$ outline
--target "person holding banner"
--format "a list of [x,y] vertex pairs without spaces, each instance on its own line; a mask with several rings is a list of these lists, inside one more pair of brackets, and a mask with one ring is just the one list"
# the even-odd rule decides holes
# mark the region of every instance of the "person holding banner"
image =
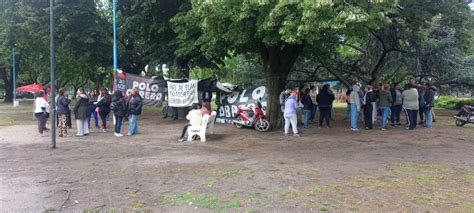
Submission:
[[142,99],[140,95],[138,94],[138,90],[137,88],[133,88],[127,104],[127,113],[129,116],[129,126],[127,135],[130,136],[138,133],[138,129],[137,124],[138,116],[141,114],[142,110]]

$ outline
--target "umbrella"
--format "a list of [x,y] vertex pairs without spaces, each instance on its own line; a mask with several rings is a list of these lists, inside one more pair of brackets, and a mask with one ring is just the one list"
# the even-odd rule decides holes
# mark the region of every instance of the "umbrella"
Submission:
[[18,91],[24,91],[28,92],[35,93],[41,90],[43,90],[43,86],[40,84],[32,84],[23,86],[17,88]]

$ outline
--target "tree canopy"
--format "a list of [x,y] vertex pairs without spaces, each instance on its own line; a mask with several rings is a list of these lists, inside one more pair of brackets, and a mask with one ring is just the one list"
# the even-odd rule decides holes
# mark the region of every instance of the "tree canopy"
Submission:
[[[218,74],[222,79],[247,86],[263,83],[267,85],[269,115],[271,120],[277,119],[279,112],[277,96],[289,80],[299,79],[308,81],[337,80],[347,85],[353,80],[368,84],[383,82],[402,81],[412,77],[428,76],[440,85],[451,88],[474,87],[474,46],[471,39],[474,29],[473,13],[470,9],[467,1],[446,0],[341,1],[337,0],[295,1],[271,0],[264,1],[242,0],[143,0],[139,1],[117,1],[118,60],[120,69],[133,74],[164,75],[163,67],[171,68],[167,74],[171,77],[190,77],[203,78],[211,74]],[[58,86],[81,87],[112,86],[112,0],[56,0],[55,34]],[[12,86],[11,57],[13,47],[18,53],[17,57],[18,78],[20,83],[49,82],[49,5],[48,1],[5,0],[0,2],[0,78],[7,95],[5,100],[10,102]],[[258,82],[250,79],[262,78]]]

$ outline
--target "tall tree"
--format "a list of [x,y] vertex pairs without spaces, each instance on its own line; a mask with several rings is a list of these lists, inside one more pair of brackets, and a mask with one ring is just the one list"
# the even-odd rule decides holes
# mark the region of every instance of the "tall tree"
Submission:
[[[264,1],[226,0],[220,1],[192,0],[191,9],[177,15],[173,20],[175,30],[178,34],[179,51],[187,53],[192,51],[199,50],[209,59],[215,61],[222,60],[231,50],[238,54],[243,53],[258,53],[262,62],[266,80],[268,97],[267,104],[267,114],[272,122],[277,121],[280,114],[280,109],[278,101],[278,95],[283,89],[291,69],[296,60],[302,55],[308,53],[310,49],[318,49],[332,52],[336,47],[341,34],[347,30],[378,18],[375,12],[371,15],[360,8],[364,5],[344,2],[334,3],[327,1]],[[276,126],[276,122],[271,123]]]

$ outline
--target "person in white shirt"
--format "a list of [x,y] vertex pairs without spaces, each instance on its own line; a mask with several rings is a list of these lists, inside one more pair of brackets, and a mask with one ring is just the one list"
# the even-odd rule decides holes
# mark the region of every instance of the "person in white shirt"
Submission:
[[49,104],[43,97],[43,91],[39,91],[36,95],[35,104],[35,111],[34,109],[35,116],[38,121],[38,131],[40,135],[40,137],[45,137],[48,135],[43,134],[46,128],[46,123],[48,119],[49,115]]
[[180,142],[184,141],[184,137],[186,133],[189,126],[200,126],[201,124],[202,119],[201,104],[197,103],[194,103],[192,106],[192,110],[190,111],[186,117],[189,121],[189,123],[184,126],[181,136],[179,139]]

